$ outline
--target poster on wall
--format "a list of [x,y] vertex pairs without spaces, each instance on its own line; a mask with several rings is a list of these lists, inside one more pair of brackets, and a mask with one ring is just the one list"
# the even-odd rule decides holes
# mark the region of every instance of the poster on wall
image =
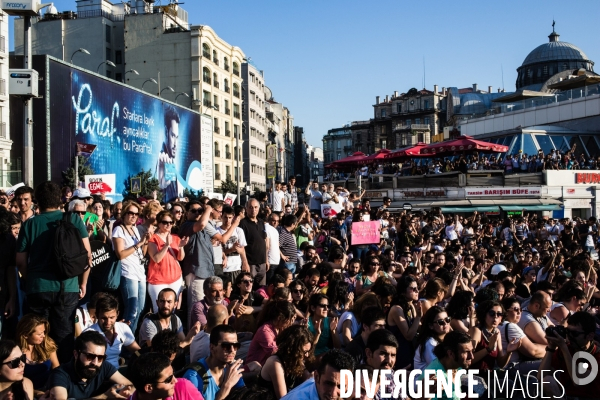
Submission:
[[202,144],[200,115],[196,112],[107,79],[73,68],[66,64],[50,60],[48,85],[50,95],[47,101],[50,109],[49,120],[50,151],[52,162],[50,167],[52,176],[61,177],[60,171],[67,169],[73,156],[72,151],[75,142],[97,146],[89,158],[89,165],[96,175],[114,174],[116,187],[112,188],[118,196],[122,194],[129,179],[138,175],[142,170],[151,172],[158,181],[163,200],[169,201],[182,196],[185,189],[200,190],[205,184],[202,166],[201,145],[211,146],[212,139]]

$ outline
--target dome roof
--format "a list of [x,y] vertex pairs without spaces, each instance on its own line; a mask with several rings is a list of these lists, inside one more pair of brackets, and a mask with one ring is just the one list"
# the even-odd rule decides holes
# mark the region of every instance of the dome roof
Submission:
[[555,31],[549,36],[550,41],[539,46],[532,51],[531,51],[522,64],[522,66],[538,63],[552,61],[565,60],[590,61],[586,54],[581,49],[574,45],[566,42],[562,42],[558,40],[558,35]]

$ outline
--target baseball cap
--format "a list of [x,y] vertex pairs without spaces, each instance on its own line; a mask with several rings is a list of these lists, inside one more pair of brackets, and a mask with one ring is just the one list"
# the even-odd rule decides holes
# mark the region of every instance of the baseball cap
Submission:
[[84,188],[79,188],[73,192],[72,197],[72,198],[77,199],[83,199],[90,198],[92,197],[90,192],[88,189]]
[[503,271],[507,271],[507,269],[504,265],[500,264],[496,264],[492,266],[491,270],[491,274],[493,275],[497,275],[501,272]]

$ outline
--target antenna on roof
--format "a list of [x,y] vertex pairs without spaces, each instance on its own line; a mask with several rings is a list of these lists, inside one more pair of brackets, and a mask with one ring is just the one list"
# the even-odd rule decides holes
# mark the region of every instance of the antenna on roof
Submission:
[[502,91],[504,91],[504,83],[503,70],[503,66],[501,63],[501,67],[502,81]]
[[553,33],[555,30],[555,21],[553,18],[552,29],[553,27]]

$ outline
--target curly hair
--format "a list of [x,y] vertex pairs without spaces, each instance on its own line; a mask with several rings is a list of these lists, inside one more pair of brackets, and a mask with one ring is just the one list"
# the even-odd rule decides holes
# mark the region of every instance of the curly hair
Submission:
[[295,315],[295,308],[290,302],[286,301],[269,301],[263,308],[260,314],[257,322],[257,326],[261,326],[266,323],[279,323],[285,321],[292,320]]
[[[278,347],[276,353],[280,360],[287,375],[296,378],[303,375],[305,368],[305,363],[310,363],[313,359],[313,353],[314,349],[312,345],[313,340],[313,336],[306,326],[302,325],[294,325],[285,329],[277,336],[276,341]],[[303,348],[306,344],[311,344],[308,358],[305,357],[305,352]]]
[[469,307],[472,306],[474,295],[471,291],[466,291],[462,290],[460,291],[456,291],[454,295],[450,300],[446,308],[446,310],[449,316],[454,319],[464,319],[468,317],[469,313]]
[[379,300],[375,294],[371,292],[366,292],[354,301],[354,306],[353,304],[352,312],[359,324],[361,320],[362,311],[366,308],[372,306],[376,306],[382,308]]
[[122,212],[121,214],[122,218],[128,212],[131,207],[135,207],[138,209],[138,213],[140,213],[142,212],[142,208],[139,203],[138,203],[135,201],[129,200],[131,201],[125,201],[122,206]]
[[505,309],[503,305],[500,301],[496,300],[488,300],[478,305],[476,309],[476,314],[477,320],[480,325],[484,327],[485,326],[486,316],[489,311],[494,307],[498,306],[502,309],[502,313],[505,314]]
[[38,326],[43,325],[45,329],[45,337],[42,343],[34,345],[31,356],[32,361],[43,362],[47,361],[50,357],[52,353],[56,352],[57,346],[53,340],[49,335],[50,326],[48,320],[36,314],[26,314],[18,322],[16,330],[16,336],[22,351],[28,350],[29,346],[27,339],[36,329]]

